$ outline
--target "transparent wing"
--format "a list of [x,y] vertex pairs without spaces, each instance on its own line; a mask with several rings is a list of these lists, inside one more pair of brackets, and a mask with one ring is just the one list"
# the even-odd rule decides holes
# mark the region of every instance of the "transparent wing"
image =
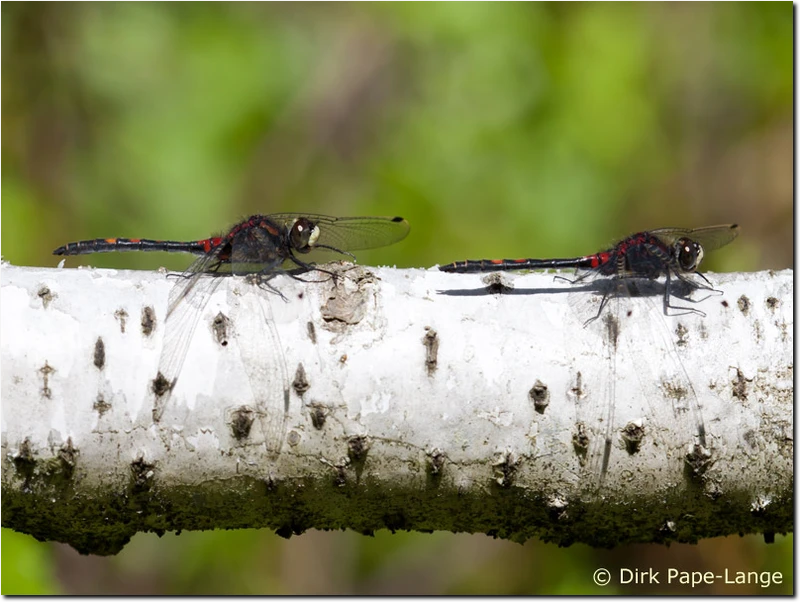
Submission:
[[408,235],[410,228],[407,221],[399,217],[333,217],[316,214],[302,214],[283,213],[270,215],[268,217],[288,227],[296,219],[302,217],[307,218],[320,227],[320,234],[317,244],[332,247],[341,251],[352,251],[375,248],[390,245],[400,241]]
[[644,313],[643,318],[637,321],[641,325],[639,332],[628,334],[638,339],[654,353],[634,353],[629,350],[630,361],[639,380],[641,390],[650,404],[650,413],[661,425],[669,421],[680,435],[680,441],[674,442],[689,451],[695,444],[706,448],[706,430],[699,397],[694,383],[697,379],[690,376],[690,366],[681,359],[679,347],[688,343],[681,340],[681,331],[687,331],[682,321],[693,322],[696,326],[702,318],[681,316],[665,317],[662,308],[649,299],[642,299],[637,310]]
[[715,250],[731,242],[738,236],[739,230],[738,225],[732,224],[712,226],[694,229],[666,228],[650,231],[667,244],[672,244],[680,238],[685,237],[700,243],[706,251]]
[[[239,292],[234,299],[228,298],[235,313],[233,321],[240,338],[239,352],[251,386],[254,402],[260,415],[268,450],[278,454],[282,443],[286,413],[288,409],[289,393],[288,373],[273,318],[268,294],[257,286],[244,281],[235,290]],[[230,253],[222,260],[223,245],[196,259],[183,274],[175,276],[177,280],[170,290],[164,329],[164,341],[159,363],[159,372],[151,385],[154,395],[153,420],[157,422],[161,419],[180,374],[203,310],[225,277],[230,277],[232,272],[242,268],[241,262],[230,262]],[[265,270],[278,271],[278,262],[277,258],[269,265],[258,264],[248,271],[259,272]]]
[[595,488],[603,483],[609,469],[640,453],[655,454],[666,458],[672,479],[680,478],[689,454],[695,449],[704,449],[706,445],[706,430],[696,389],[676,349],[675,335],[668,325],[678,320],[664,317],[662,308],[652,298],[623,295],[610,299],[601,317],[584,327],[595,350],[587,356],[592,360],[578,367],[585,377],[580,396],[575,396],[576,424],[573,440],[586,476]]
[[290,394],[288,372],[282,347],[271,308],[272,294],[257,285],[243,282],[230,294],[235,296],[231,301],[231,318],[235,328],[239,353],[252,390],[254,404],[264,436],[267,450],[275,456],[281,451],[289,408]]
[[158,422],[163,414],[181,370],[202,311],[221,282],[222,276],[211,273],[204,273],[208,267],[218,260],[210,253],[197,259],[183,275],[172,275],[178,279],[170,290],[164,328],[164,339],[157,375],[153,383],[153,391],[155,396],[152,413],[154,422]]
[[185,294],[184,287],[173,287],[170,297],[169,308],[165,324],[164,341],[158,369],[159,373],[154,384],[155,399],[153,410],[153,421],[158,422],[162,416],[182,368],[188,350],[194,335],[201,313],[221,281],[220,276],[198,274],[191,283],[192,295]]
[[584,476],[593,488],[599,487],[604,479],[612,458],[613,434],[618,395],[618,383],[626,366],[619,364],[616,348],[619,343],[618,334],[614,334],[617,299],[612,299],[599,318],[585,325],[585,313],[596,314],[599,301],[596,297],[592,302],[577,303],[573,300],[579,297],[587,297],[587,293],[573,293],[569,300],[573,308],[579,312],[575,315],[577,323],[573,328],[582,329],[588,335],[585,339],[591,350],[586,356],[591,361],[578,363],[578,370],[581,375],[580,382],[575,382],[571,390],[576,412],[576,422],[572,436],[574,450],[578,457]]

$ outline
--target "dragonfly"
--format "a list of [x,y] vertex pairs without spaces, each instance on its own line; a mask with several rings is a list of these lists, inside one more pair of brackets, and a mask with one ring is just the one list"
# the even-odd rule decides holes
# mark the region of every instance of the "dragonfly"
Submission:
[[[582,366],[568,394],[576,406],[577,418],[573,438],[573,447],[580,460],[599,485],[607,473],[615,442],[622,441],[629,454],[638,453],[643,441],[656,439],[660,425],[670,424],[685,443],[690,441],[687,457],[691,457],[697,471],[701,470],[707,450],[706,432],[696,390],[678,354],[664,317],[688,314],[707,315],[699,309],[671,304],[677,283],[692,291],[697,289],[714,290],[707,278],[698,271],[706,252],[717,249],[733,241],[739,234],[738,224],[728,224],[694,229],[664,228],[634,233],[604,251],[574,258],[470,260],[454,262],[440,267],[443,272],[462,273],[573,268],[578,276],[571,283],[580,283],[594,278],[606,285],[596,314],[583,323],[586,329],[601,316],[611,300],[615,300],[614,307],[592,331],[604,351],[587,355],[605,360]],[[623,311],[621,305],[661,276],[665,277],[662,312],[656,315],[646,304],[630,305]],[[628,382],[638,393],[634,396],[645,404],[631,407],[632,398],[624,397],[625,413],[630,418],[623,427],[616,419],[622,414],[617,392],[618,382]],[[659,358],[657,365],[648,364],[642,353],[631,351],[637,344],[651,348],[648,357]],[[665,450],[676,442],[662,441],[658,445]],[[589,379],[598,385],[593,391],[586,384]],[[642,320],[635,320],[635,312],[644,313]],[[634,321],[640,326],[634,335],[632,325]],[[585,379],[587,372],[594,378]]]
[[[625,285],[625,281],[637,279],[653,280],[665,275],[664,301],[664,313],[668,315],[670,309],[705,315],[700,309],[671,305],[672,287],[675,280],[684,283],[691,289],[703,288],[713,290],[709,282],[698,270],[707,251],[715,250],[731,242],[738,236],[739,228],[735,223],[694,229],[674,228],[665,228],[639,232],[625,238],[606,250],[581,257],[555,259],[529,259],[465,260],[444,265],[439,268],[443,272],[466,273],[517,270],[532,270],[574,268],[578,274],[573,283],[582,282],[593,277],[610,279],[612,283]],[[613,293],[613,287],[607,287],[597,313],[588,323],[599,317]],[[693,274],[705,281],[700,283],[692,279]]]
[[[221,282],[220,276],[245,275],[249,284],[272,289],[268,282],[275,274],[286,273],[298,279],[297,272],[317,271],[331,273],[310,261],[309,257],[342,256],[354,260],[353,251],[382,247],[401,241],[409,234],[409,223],[401,217],[336,217],[307,213],[278,213],[266,215],[254,215],[233,226],[224,234],[193,241],[181,241],[132,238],[111,238],[86,240],[65,244],[54,251],[54,255],[69,256],[108,252],[130,251],[187,253],[199,256],[179,278],[169,293],[164,340],[158,371],[150,386],[155,397],[152,414],[154,422],[159,422],[180,374],[201,313]],[[280,451],[290,398],[288,373],[269,302],[262,294],[256,306],[245,294],[237,305],[236,319],[241,337],[247,335],[247,344],[240,344],[239,349],[256,406],[266,422],[267,448],[275,454]]]

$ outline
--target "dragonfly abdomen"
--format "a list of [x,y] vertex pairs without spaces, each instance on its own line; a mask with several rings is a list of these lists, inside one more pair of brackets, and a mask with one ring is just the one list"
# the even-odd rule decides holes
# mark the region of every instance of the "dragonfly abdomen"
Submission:
[[209,239],[198,241],[183,242],[173,241],[164,241],[145,239],[110,238],[106,239],[96,239],[69,243],[53,251],[53,255],[77,255],[106,252],[145,251],[183,252],[197,254],[202,254],[206,253],[215,246],[215,239]]

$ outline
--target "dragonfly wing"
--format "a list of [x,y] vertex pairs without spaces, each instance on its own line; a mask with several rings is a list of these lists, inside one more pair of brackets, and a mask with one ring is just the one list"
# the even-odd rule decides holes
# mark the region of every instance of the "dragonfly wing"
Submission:
[[[702,455],[707,444],[705,427],[699,398],[686,364],[681,359],[670,324],[676,323],[673,318],[665,317],[661,306],[652,295],[632,296],[623,293],[612,296],[600,316],[583,327],[588,336],[584,338],[592,350],[585,355],[592,360],[575,365],[582,375],[582,383],[572,388],[576,412],[576,425],[573,436],[573,444],[588,483],[595,489],[603,483],[610,465],[617,475],[629,459],[640,452],[663,456],[673,479],[680,478],[688,452]],[[597,312],[596,308],[582,311],[576,318]]]
[[399,217],[343,217],[339,218],[315,214],[273,214],[270,218],[288,227],[298,218],[304,217],[310,220],[318,226],[320,231],[316,244],[333,248],[342,251],[354,251],[375,248],[390,245],[400,241],[408,235],[410,227],[407,221]]
[[731,242],[738,236],[739,230],[738,225],[732,224],[704,227],[695,229],[667,228],[652,230],[651,233],[659,238],[667,244],[671,245],[681,238],[687,238],[701,244],[706,252],[717,249]]
[[270,453],[276,455],[280,453],[285,433],[285,426],[288,415],[290,396],[288,372],[282,347],[271,308],[271,295],[254,285],[244,282],[235,299],[231,299],[232,319],[237,335],[237,342],[241,359],[251,387],[254,403],[263,433],[267,449]]
[[165,321],[164,340],[159,363],[158,374],[153,382],[152,389],[155,396],[152,413],[154,422],[158,422],[162,416],[178,378],[202,311],[221,282],[222,276],[204,272],[216,259],[211,255],[206,255],[195,261],[185,273],[177,276],[178,280],[170,290]]

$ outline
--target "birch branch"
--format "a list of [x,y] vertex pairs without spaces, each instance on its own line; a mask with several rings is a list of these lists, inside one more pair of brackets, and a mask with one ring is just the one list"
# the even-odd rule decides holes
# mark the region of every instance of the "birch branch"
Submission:
[[707,276],[721,293],[692,305],[708,315],[664,316],[659,296],[631,298],[610,304],[609,315],[584,326],[599,302],[598,296],[542,274],[483,277],[414,270],[337,266],[345,277],[308,283],[277,275],[269,283],[281,296],[235,277],[222,279],[206,305],[197,309],[197,324],[176,384],[154,419],[154,385],[164,338],[167,297],[174,280],[159,272],[5,267],[2,271],[2,524],[44,540],[65,541],[83,553],[114,554],[137,532],[221,528],[269,527],[286,536],[310,529],[399,530],[478,532],[522,542],[531,537],[566,545],[575,542],[607,547],[629,542],[691,541],[735,533],[784,533],[793,530],[793,271]]

